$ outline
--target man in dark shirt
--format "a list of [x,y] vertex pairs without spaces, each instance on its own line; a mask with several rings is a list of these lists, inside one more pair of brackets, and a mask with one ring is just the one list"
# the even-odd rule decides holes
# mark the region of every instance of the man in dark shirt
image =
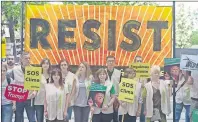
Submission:
[[[119,84],[120,80],[121,72],[120,70],[114,68],[115,66],[115,57],[113,56],[108,56],[106,59],[107,67],[107,71],[109,80],[113,82],[115,89],[115,95],[118,96],[119,88]],[[116,98],[113,105],[114,110],[113,117],[113,122],[118,122],[118,114],[119,102],[117,98],[116,96]]]

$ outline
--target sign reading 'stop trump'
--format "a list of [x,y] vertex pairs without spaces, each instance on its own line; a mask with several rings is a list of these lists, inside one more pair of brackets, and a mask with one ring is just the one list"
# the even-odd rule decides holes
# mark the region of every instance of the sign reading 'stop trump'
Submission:
[[46,57],[50,59],[53,64],[57,64],[60,60],[64,58],[68,60],[70,64],[77,65],[82,61],[86,61],[91,65],[106,65],[106,56],[111,55],[115,56],[117,64],[120,66],[128,66],[134,59],[134,57],[138,55],[143,57],[144,62],[157,65],[163,65],[163,58],[170,58],[172,53],[172,41],[171,37],[172,25],[172,7],[146,6],[112,6],[86,5],[27,5],[26,8],[25,45],[25,50],[30,52],[31,56],[31,63],[38,65],[42,58]]

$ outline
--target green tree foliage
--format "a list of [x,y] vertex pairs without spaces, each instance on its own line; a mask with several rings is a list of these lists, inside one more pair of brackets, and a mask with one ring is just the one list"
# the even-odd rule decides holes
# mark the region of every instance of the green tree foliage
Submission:
[[[8,25],[10,34],[11,35],[10,38],[11,42],[14,42],[15,37],[14,34],[14,30],[20,31],[19,30],[21,23],[20,19],[21,15],[22,2],[7,1],[3,1],[1,2],[2,4],[1,12],[2,18],[2,24],[4,25]],[[46,3],[48,3],[43,1],[41,2],[26,2],[26,4],[30,4],[41,5]],[[25,17],[25,12],[23,12],[23,17]],[[24,20],[26,19],[23,19],[23,23],[24,25]]]
[[191,40],[192,41],[192,45],[198,45],[198,30],[194,31],[193,30],[191,37],[190,41]]
[[194,11],[193,13],[189,7],[186,11],[183,4],[179,4],[178,7],[178,12],[176,14],[176,47],[181,48],[186,48],[191,47],[192,43],[191,37],[192,33],[193,29],[194,31],[194,26],[196,21],[195,21],[197,16],[196,15]]
[[14,31],[18,26],[18,20],[19,20],[18,18],[20,14],[20,5],[16,4],[13,2],[2,2],[2,12],[1,10],[2,18],[2,24],[7,25],[8,25],[9,29],[10,37],[11,42],[14,42],[15,38]]
[[[2,17],[2,23],[5,24],[9,24],[11,19],[14,23],[13,22],[14,26],[14,30],[18,30],[20,26],[21,22],[20,24],[20,20],[21,12],[22,2],[5,1],[4,1],[2,1],[2,6],[1,10],[3,11],[1,11]],[[48,3],[43,1],[42,1],[40,2],[26,2],[26,4],[38,5],[42,5]],[[24,13],[25,15],[25,12]]]

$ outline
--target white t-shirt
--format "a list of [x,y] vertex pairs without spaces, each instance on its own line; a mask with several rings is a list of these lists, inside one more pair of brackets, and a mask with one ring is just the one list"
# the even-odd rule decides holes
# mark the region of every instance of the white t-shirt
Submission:
[[74,79],[76,76],[76,75],[69,71],[65,78],[65,86],[68,90],[70,93],[72,89],[72,86]]
[[47,84],[46,78],[42,75],[41,74],[40,88],[40,89],[37,93],[37,97],[36,95],[34,105],[44,105],[45,93],[45,86],[43,85]]
[[198,99],[198,71],[192,71],[192,73],[191,74],[194,80],[193,84],[191,88],[191,97],[196,98]]
[[183,82],[185,81],[184,77],[182,77],[178,84],[176,91],[179,87],[180,89],[178,91],[176,94],[176,103],[183,103],[185,105],[191,105],[190,91],[191,85],[188,85],[186,82],[183,87],[180,88],[180,87]]
[[56,86],[52,83],[48,84],[45,84],[46,99],[47,103],[48,120],[55,120],[57,118],[58,120],[62,120],[64,119],[63,117],[66,101],[66,94],[68,94],[68,90],[64,87],[64,89],[59,88],[55,87]]

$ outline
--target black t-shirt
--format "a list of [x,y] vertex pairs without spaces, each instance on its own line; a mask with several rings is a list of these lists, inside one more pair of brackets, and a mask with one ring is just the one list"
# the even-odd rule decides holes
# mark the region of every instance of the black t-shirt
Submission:
[[110,79],[111,80],[112,75],[114,71],[114,69],[111,71],[110,72],[107,68],[107,72]]

